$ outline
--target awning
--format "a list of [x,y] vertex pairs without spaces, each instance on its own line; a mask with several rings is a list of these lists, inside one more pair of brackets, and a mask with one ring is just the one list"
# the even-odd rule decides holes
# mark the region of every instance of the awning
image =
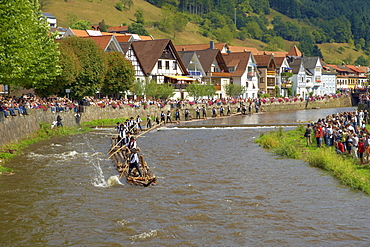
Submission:
[[179,81],[195,81],[196,79],[190,77],[182,76],[164,76],[172,79],[175,79]]

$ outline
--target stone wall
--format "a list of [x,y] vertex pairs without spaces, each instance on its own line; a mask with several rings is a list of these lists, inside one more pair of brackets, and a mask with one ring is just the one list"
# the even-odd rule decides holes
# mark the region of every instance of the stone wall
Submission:
[[[61,116],[63,125],[71,127],[76,125],[75,120],[74,113],[71,109],[65,112],[56,113],[52,113],[50,109],[46,111],[39,109],[31,109],[28,116],[17,116],[6,118],[7,119],[0,118],[0,145],[2,145],[12,141],[16,141],[21,138],[26,137],[33,132],[39,129],[40,123],[43,122],[52,125],[52,122],[56,120],[58,114]],[[82,115],[81,122],[90,121],[96,119],[106,119],[126,117],[135,117],[138,115],[145,117],[149,114],[152,116],[159,117],[159,115],[162,110],[166,113],[168,110],[175,111],[176,107],[175,105],[166,105],[163,109],[156,106],[149,106],[146,110],[142,107],[138,108],[133,108],[129,106],[125,106],[122,108],[118,108],[108,107],[104,108],[89,106],[85,106]],[[307,108],[328,108],[347,107],[352,106],[351,97],[342,97],[344,98],[328,99],[317,101],[310,101]],[[277,102],[270,104],[261,104],[262,111],[269,112],[306,109],[306,102],[296,102],[282,103]],[[194,110],[197,105],[182,105],[181,109],[188,108],[191,116],[195,116]],[[213,106],[207,106],[204,104],[200,104],[197,106],[201,107],[205,105],[207,109],[207,115],[211,117],[211,110]],[[231,105],[232,109],[235,113],[237,105]],[[183,119],[183,110],[181,110],[181,119]],[[218,104],[214,107],[219,108]]]
[[[346,107],[350,107],[352,106],[352,102],[351,97],[343,97],[339,98],[333,99],[328,99],[313,101],[309,101],[307,108],[331,108]],[[268,104],[262,104],[262,107],[263,111],[268,112],[286,111],[293,110],[298,110],[305,109],[306,107],[307,102],[305,101],[299,101],[295,102],[276,103]]]

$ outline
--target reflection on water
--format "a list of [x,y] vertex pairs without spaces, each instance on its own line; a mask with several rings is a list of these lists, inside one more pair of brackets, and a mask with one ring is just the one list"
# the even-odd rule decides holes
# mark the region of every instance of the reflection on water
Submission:
[[109,180],[114,183],[117,173],[111,161],[106,159],[113,130],[97,130],[92,133],[55,139],[32,146],[24,155],[13,160],[11,165],[19,171],[13,176],[0,176],[1,193],[0,210],[0,243],[4,246],[124,246],[132,244],[140,244],[146,246],[341,246],[366,246],[370,241],[368,234],[370,227],[369,197],[360,192],[345,187],[330,175],[301,161],[282,158],[266,152],[252,141],[268,128],[216,128],[212,129],[167,129],[148,133],[138,141],[148,164],[158,176],[158,184],[147,188],[131,186],[122,181],[124,185],[109,186]]

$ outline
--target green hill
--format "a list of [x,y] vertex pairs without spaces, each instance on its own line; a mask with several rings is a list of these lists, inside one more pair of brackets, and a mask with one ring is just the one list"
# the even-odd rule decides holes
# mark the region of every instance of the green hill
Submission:
[[[47,12],[52,14],[58,19],[58,26],[67,27],[69,23],[78,20],[87,20],[93,24],[97,24],[103,20],[107,26],[117,26],[121,24],[126,24],[130,25],[136,19],[134,15],[137,10],[142,10],[145,18],[145,28],[155,39],[170,38],[176,45],[187,44],[207,43],[211,40],[216,40],[201,35],[201,28],[196,22],[188,22],[184,31],[177,33],[174,38],[174,33],[167,33],[158,29],[155,24],[161,20],[161,9],[143,0],[133,0],[133,4],[129,10],[118,11],[115,7],[118,0],[43,0],[43,12]],[[336,61],[345,61],[352,64],[360,55],[369,58],[361,52],[355,51],[353,46],[351,47],[346,43],[325,43],[317,45],[321,50],[324,60],[331,62]],[[311,31],[315,30],[314,25],[310,25],[308,20],[303,21],[298,19],[292,19],[272,9],[270,14],[266,16],[267,20],[271,22],[275,16],[281,16],[282,20],[286,22],[291,22]],[[260,40],[246,38],[245,40],[235,39],[228,42],[230,45],[252,47],[262,50],[268,45]],[[294,44],[298,44],[300,42],[284,41],[285,51],[289,50]],[[266,28],[273,29],[272,23]]]

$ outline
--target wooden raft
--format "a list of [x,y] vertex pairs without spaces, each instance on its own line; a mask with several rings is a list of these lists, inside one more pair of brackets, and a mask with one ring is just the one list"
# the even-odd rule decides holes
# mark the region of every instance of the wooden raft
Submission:
[[[128,174],[129,166],[129,161],[130,153],[125,145],[120,148],[119,142],[117,146],[117,137],[112,137],[112,147],[108,153],[112,159],[120,175],[119,179],[125,177],[127,183],[131,184],[136,185],[147,187],[147,186],[156,184],[156,176],[151,172],[149,167],[145,161],[143,156],[139,153],[138,153],[140,161],[140,169],[142,173],[142,177],[140,177],[138,172],[135,167],[132,169],[130,177]],[[139,151],[141,150],[137,148]]]

